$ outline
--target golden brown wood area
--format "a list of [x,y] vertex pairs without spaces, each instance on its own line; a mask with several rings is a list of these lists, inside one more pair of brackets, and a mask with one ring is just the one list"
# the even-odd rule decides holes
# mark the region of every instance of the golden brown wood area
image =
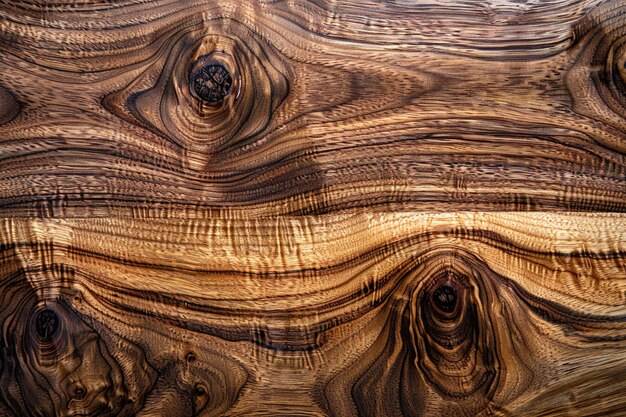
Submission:
[[17,416],[453,416],[626,416],[626,3],[622,0],[484,0],[462,1],[383,0],[187,1],[84,0],[62,1],[0,1],[0,417]]

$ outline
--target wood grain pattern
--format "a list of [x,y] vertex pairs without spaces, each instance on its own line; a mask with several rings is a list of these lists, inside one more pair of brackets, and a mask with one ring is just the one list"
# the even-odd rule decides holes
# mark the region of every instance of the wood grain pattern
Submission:
[[[82,3],[42,5],[25,1],[4,4],[0,26],[2,86],[2,191],[0,206],[5,216],[69,217],[131,215],[206,217],[207,213],[239,211],[253,215],[316,214],[366,207],[370,210],[490,210],[626,211],[624,132],[625,131],[624,4],[619,1],[518,2],[501,0],[433,5],[417,2],[215,2]],[[189,92],[188,74],[196,59],[209,54],[233,74],[233,91],[219,107],[206,106]]]
[[436,2],[400,0],[187,1],[85,0],[66,2],[0,1],[0,416],[451,416],[626,416],[626,103],[626,2],[619,0],[460,0]]
[[[323,415],[545,415],[545,411],[605,416],[624,409],[626,330],[624,310],[626,232],[623,215],[487,214],[395,214],[284,218],[280,220],[199,221],[195,220],[7,220],[2,226],[2,286],[3,358],[0,379],[11,388],[2,397],[18,415],[47,415],[82,410],[103,415],[131,415]],[[34,332],[33,319],[42,308],[57,311],[61,324],[54,341],[45,344]],[[434,306],[432,292],[445,282],[457,289],[458,303],[450,315]],[[37,408],[20,396],[39,389]],[[78,401],[71,388],[82,386],[90,395]],[[55,354],[64,359],[46,363]],[[83,360],[71,366],[77,355]]]

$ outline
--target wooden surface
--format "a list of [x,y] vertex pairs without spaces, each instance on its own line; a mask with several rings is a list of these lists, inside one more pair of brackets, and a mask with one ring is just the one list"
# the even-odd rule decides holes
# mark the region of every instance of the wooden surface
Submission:
[[0,1],[0,416],[527,416],[626,416],[626,123],[626,4],[622,1],[577,0],[375,1],[101,1]]

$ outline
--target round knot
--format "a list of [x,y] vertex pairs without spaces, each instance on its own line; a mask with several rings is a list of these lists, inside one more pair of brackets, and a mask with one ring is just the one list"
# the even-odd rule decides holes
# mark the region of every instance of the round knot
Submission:
[[456,305],[457,297],[456,290],[452,287],[448,285],[444,284],[435,289],[432,296],[433,301],[437,308],[438,308],[444,312],[449,313],[453,311]]
[[35,322],[35,330],[40,338],[47,341],[51,339],[55,335],[59,328],[59,319],[57,313],[52,310],[48,309],[44,309],[38,313]]
[[190,81],[190,88],[194,95],[200,99],[208,103],[217,103],[222,101],[229,93],[233,84],[231,75],[223,65],[219,64],[208,64],[200,66],[195,65],[191,72]]

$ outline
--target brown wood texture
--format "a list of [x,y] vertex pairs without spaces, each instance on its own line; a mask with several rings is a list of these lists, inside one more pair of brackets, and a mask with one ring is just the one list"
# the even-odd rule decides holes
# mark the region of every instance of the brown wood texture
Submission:
[[617,0],[491,0],[426,2],[418,0],[168,1],[0,1],[0,416],[500,416],[626,416],[626,2]]

